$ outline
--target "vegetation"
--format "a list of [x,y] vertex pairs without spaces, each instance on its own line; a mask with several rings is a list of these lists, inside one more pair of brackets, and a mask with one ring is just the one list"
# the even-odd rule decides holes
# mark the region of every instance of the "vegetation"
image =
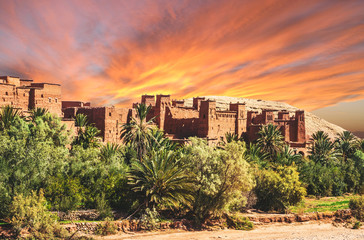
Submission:
[[58,237],[62,238],[66,236],[65,230],[61,229],[56,220],[56,216],[49,212],[46,206],[47,203],[41,190],[38,195],[36,192],[31,192],[30,196],[16,195],[14,198],[10,206],[10,217],[11,215],[10,223],[13,227],[16,232],[16,236],[20,234],[21,230],[25,229],[29,232],[31,236],[37,239],[45,239]]
[[291,166],[287,167],[279,166],[276,171],[270,170],[261,170],[257,175],[257,181],[256,192],[258,199],[257,205],[260,209],[264,210],[268,210],[283,211],[292,205],[296,205],[297,203],[301,202],[306,194],[306,191],[302,184],[299,180],[299,175],[295,168]]
[[225,145],[225,149],[216,149],[208,145],[206,141],[196,138],[190,138],[191,144],[185,147],[185,152],[182,163],[188,167],[193,178],[196,179],[194,194],[194,200],[191,205],[191,210],[198,221],[202,221],[228,208],[237,209],[244,207],[244,199],[242,193],[251,189],[253,185],[253,181],[249,169],[249,165],[244,158],[244,143],[232,142]]
[[[362,198],[351,200],[345,197],[332,201],[322,197],[341,196],[345,193],[359,194],[364,192],[364,162],[363,141],[356,139],[350,132],[344,132],[331,140],[326,133],[320,132],[313,134],[308,156],[297,154],[285,144],[279,129],[272,125],[263,126],[256,142],[245,143],[243,139],[233,134],[227,134],[225,140],[215,146],[208,144],[206,140],[194,137],[189,139],[189,143],[183,146],[173,142],[147,118],[150,107],[139,104],[136,108],[136,116],[123,126],[121,135],[124,144],[107,143],[103,146],[99,140],[99,130],[93,125],[89,123],[86,115],[78,114],[75,119],[79,134],[72,139],[59,119],[43,109],[35,109],[28,118],[21,117],[16,110],[10,107],[3,108],[0,113],[0,218],[6,222],[11,223],[18,232],[24,228],[56,238],[58,229],[49,226],[55,222],[49,210],[66,211],[95,208],[99,210],[102,218],[113,217],[112,210],[120,211],[131,217],[138,218],[144,222],[146,229],[152,229],[160,219],[177,216],[189,219],[201,224],[214,217],[229,216],[230,225],[238,229],[250,228],[249,222],[234,216],[245,209],[247,200],[245,196],[249,193],[255,193],[257,197],[256,208],[266,211],[300,211],[302,204],[306,204],[304,211],[329,211],[350,206],[360,219],[362,215]],[[112,230],[112,225],[104,226],[99,225],[99,234],[109,234]],[[304,199],[306,194],[326,200]]]
[[295,206],[290,207],[289,210],[290,211],[294,213],[299,213],[320,212],[334,212],[341,209],[348,209],[349,207],[349,200],[354,197],[351,195],[342,195],[344,196],[329,197],[317,198],[312,196],[308,197],[307,197],[299,204]]
[[144,158],[143,161],[134,161],[132,164],[129,177],[130,183],[133,187],[133,190],[141,193],[144,199],[143,202],[147,208],[150,207],[153,209],[157,208],[160,209],[167,206],[173,208],[188,204],[192,198],[192,180],[189,176],[184,166],[179,164],[180,157],[179,154],[173,151],[164,149],[159,149],[161,150],[153,151]]
[[227,226],[230,228],[238,230],[252,230],[254,227],[253,223],[247,218],[236,215],[227,215],[227,214],[225,215]]
[[354,216],[359,220],[363,221],[364,219],[364,195],[357,197],[351,199],[349,203],[349,206],[352,211]]

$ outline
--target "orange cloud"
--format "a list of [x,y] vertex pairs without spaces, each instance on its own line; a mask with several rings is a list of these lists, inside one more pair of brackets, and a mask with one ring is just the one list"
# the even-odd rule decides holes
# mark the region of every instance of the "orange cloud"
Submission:
[[283,101],[308,110],[313,110],[345,101],[355,101],[364,98],[364,14],[364,3],[360,1],[247,1],[235,0],[217,1],[106,1],[0,1],[2,6],[0,10],[0,34],[2,41],[0,48],[0,71],[4,74],[15,74],[41,81],[61,82],[63,86],[64,99],[92,100],[95,104],[113,104],[121,106],[130,106],[131,102],[138,100],[141,94],[171,93],[175,98],[184,98],[199,95],[223,95]]

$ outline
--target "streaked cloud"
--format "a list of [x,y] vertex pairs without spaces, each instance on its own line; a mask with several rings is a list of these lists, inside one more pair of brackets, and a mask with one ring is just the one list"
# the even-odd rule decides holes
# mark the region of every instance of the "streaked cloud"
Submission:
[[338,1],[330,0],[284,1],[203,0],[167,1],[88,1],[78,0],[72,1],[40,0],[16,1],[0,0],[0,74],[18,75],[37,80],[63,83],[64,99],[92,100],[95,104],[112,104],[127,106],[145,93],[169,93],[178,99],[199,95],[225,95],[283,101],[296,106],[310,110],[331,106],[341,102],[356,101],[364,98],[364,1]]

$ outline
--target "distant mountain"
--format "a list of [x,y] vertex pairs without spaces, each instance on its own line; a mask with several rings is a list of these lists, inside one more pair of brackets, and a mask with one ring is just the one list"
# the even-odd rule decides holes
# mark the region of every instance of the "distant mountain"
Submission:
[[354,134],[354,135],[360,138],[364,139],[364,131],[357,131],[352,133]]
[[[286,110],[293,113],[300,109],[286,103],[273,101],[258,100],[254,99],[240,98],[220,96],[205,96],[206,99],[216,100],[216,104],[219,109],[223,110],[228,109],[230,103],[237,103],[235,102],[245,103],[247,110],[260,111],[263,109],[282,110]],[[311,113],[306,111],[305,114],[306,134],[311,137],[314,132],[321,130],[329,134],[332,139],[336,137],[338,133],[345,131],[346,130],[321,118]],[[185,99],[185,105],[190,107],[194,104],[192,98],[188,98],[190,99]]]

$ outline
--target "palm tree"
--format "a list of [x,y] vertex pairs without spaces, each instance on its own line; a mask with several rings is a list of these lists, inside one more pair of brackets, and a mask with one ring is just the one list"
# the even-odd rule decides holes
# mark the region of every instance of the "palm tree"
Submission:
[[359,150],[364,152],[364,139],[357,139],[355,142],[355,149]]
[[263,126],[262,127],[258,133],[260,137],[257,140],[257,144],[262,150],[263,151],[269,154],[270,158],[273,159],[275,155],[276,156],[279,151],[280,153],[284,144],[283,137],[280,131],[277,126],[270,124]]
[[144,203],[145,207],[153,208],[158,207],[168,207],[175,208],[183,204],[188,204],[192,199],[192,191],[193,187],[192,180],[186,172],[186,168],[179,165],[178,162],[178,156],[174,151],[163,149],[156,151],[152,151],[152,153],[145,157],[143,161],[133,161],[129,175],[130,184],[133,186],[133,190],[142,194],[144,199]]
[[171,140],[166,137],[163,131],[157,128],[153,128],[151,129],[150,138],[150,149],[157,150],[163,148],[167,149],[168,150],[176,150],[179,145],[179,144],[176,143],[171,141]]
[[269,155],[267,152],[263,152],[261,148],[257,145],[252,143],[250,143],[248,148],[246,152],[245,153],[245,159],[246,159],[251,163],[255,163],[259,165],[257,166],[261,166],[264,168],[266,167],[268,162],[266,161],[269,159]]
[[331,141],[331,140],[326,132],[325,134],[323,131],[317,131],[317,132],[313,134],[311,140],[310,138],[311,145],[309,148],[309,152],[311,155],[311,159],[312,159],[317,162],[321,162],[323,164],[329,164],[333,163],[337,161],[338,154],[336,149],[335,148],[335,143]]
[[115,143],[107,143],[107,144],[102,146],[100,150],[100,156],[102,160],[106,162],[108,161],[114,156],[119,153],[120,153],[121,149],[120,145]]
[[219,144],[223,149],[223,145],[224,146],[228,143],[240,141],[242,140],[237,134],[229,132],[225,133],[225,139],[224,139],[219,142]]
[[88,124],[88,119],[86,115],[82,114],[77,114],[75,118],[75,126],[78,127],[82,128],[87,126]]
[[81,145],[83,145],[84,148],[93,147],[99,147],[100,145],[100,140],[98,136],[99,135],[101,131],[94,126],[93,125],[90,125],[86,126],[85,130],[83,133],[82,139],[83,141]]
[[136,150],[139,159],[141,160],[146,153],[151,144],[151,135],[153,126],[153,122],[154,118],[147,120],[147,116],[150,110],[151,110],[151,106],[147,106],[144,104],[138,104],[135,108],[137,115],[135,119],[133,116],[129,123],[122,125],[121,138],[125,144],[130,143]]
[[77,114],[75,120],[75,124],[78,128],[78,134],[73,143],[75,145],[81,145],[83,148],[96,147],[100,146],[100,140],[98,136],[99,135],[101,131],[91,124],[88,124],[88,120],[86,115],[82,114]]
[[344,161],[346,162],[349,156],[350,158],[354,153],[356,149],[355,148],[355,137],[352,133],[348,131],[344,131],[344,132],[338,134],[338,136],[336,139],[336,148],[342,155]]
[[33,122],[34,122],[36,118],[41,117],[47,114],[48,112],[48,110],[44,108],[36,108],[31,110],[30,115],[28,118],[30,120]]
[[291,165],[294,163],[295,163],[301,159],[302,159],[302,156],[303,155],[294,153],[294,151],[288,146],[290,145],[284,145],[284,146],[281,152],[278,153],[276,157],[275,162],[279,163],[281,165]]
[[2,108],[0,112],[0,130],[8,130],[13,124],[15,120],[20,114],[19,115],[19,110],[14,108],[14,107],[7,105]]

